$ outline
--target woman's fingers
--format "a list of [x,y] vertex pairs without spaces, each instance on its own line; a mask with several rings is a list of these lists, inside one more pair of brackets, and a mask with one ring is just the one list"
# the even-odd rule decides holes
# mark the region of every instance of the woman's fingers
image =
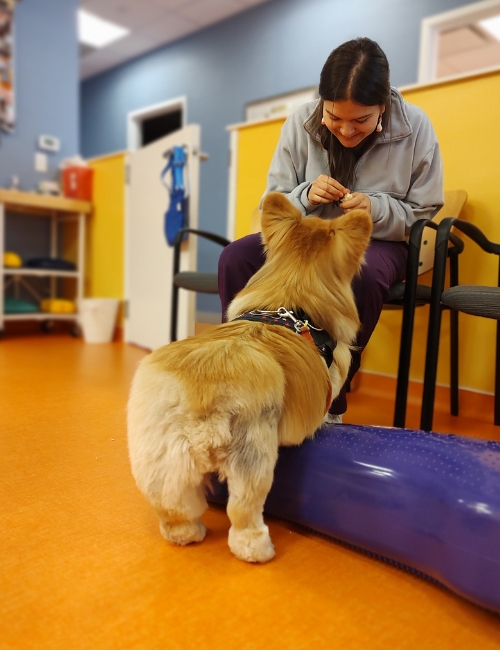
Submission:
[[371,212],[371,205],[370,198],[366,195],[362,193],[355,192],[345,196],[340,205],[345,212],[355,209],[362,209]]
[[327,203],[331,203],[341,199],[344,195],[348,193],[348,189],[343,186],[336,180],[326,175],[320,175],[311,185],[308,194],[309,201],[314,204]]

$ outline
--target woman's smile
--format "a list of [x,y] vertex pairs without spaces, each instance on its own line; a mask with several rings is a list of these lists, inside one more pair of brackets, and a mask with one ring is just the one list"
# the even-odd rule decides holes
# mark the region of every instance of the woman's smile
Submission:
[[367,106],[356,103],[350,100],[346,100],[334,102],[325,100],[323,104],[323,122],[330,131],[340,142],[344,146],[350,148],[354,147],[369,135],[375,131],[380,116],[385,110],[385,106],[381,105]]

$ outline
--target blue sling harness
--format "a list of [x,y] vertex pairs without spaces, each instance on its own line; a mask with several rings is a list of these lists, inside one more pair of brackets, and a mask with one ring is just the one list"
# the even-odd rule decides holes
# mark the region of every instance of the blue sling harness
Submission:
[[[177,234],[180,229],[186,226],[187,200],[183,174],[186,161],[186,155],[184,147],[175,146],[166,154],[170,156],[168,162],[161,173],[161,180],[169,192],[170,198],[170,205],[165,213],[164,228],[165,236],[169,245],[173,246]],[[170,169],[172,176],[172,182],[170,186],[165,180],[165,176]]]

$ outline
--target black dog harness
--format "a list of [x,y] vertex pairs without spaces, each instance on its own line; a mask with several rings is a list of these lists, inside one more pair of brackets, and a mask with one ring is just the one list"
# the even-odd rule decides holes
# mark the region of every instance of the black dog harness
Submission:
[[233,320],[247,320],[283,326],[301,335],[315,345],[329,368],[333,361],[333,352],[337,344],[324,329],[315,326],[306,313],[298,309],[296,314],[292,311],[281,306],[277,311],[254,310],[243,314]]

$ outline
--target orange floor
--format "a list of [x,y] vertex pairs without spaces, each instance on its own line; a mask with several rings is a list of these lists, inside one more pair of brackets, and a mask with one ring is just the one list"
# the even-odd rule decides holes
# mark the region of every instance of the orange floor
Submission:
[[[2,525],[0,540],[0,649],[5,650],[69,650],[90,649],[185,650],[190,648],[320,650],[469,649],[486,650],[500,647],[500,618],[433,584],[279,520],[268,520],[278,556],[265,566],[248,565],[232,557],[225,542],[229,525],[225,512],[211,507],[204,518],[210,531],[204,543],[180,549],[170,545],[160,536],[155,515],[137,490],[130,473],[126,447],[125,410],[128,388],[135,366],[146,352],[120,343],[92,345],[62,333],[39,336],[6,336],[0,343],[0,478]],[[347,421],[390,424],[392,403],[367,389],[374,379],[363,377],[358,388],[350,395]],[[456,418],[441,415],[437,419],[446,430],[499,439],[487,412],[479,422],[471,416]]]

